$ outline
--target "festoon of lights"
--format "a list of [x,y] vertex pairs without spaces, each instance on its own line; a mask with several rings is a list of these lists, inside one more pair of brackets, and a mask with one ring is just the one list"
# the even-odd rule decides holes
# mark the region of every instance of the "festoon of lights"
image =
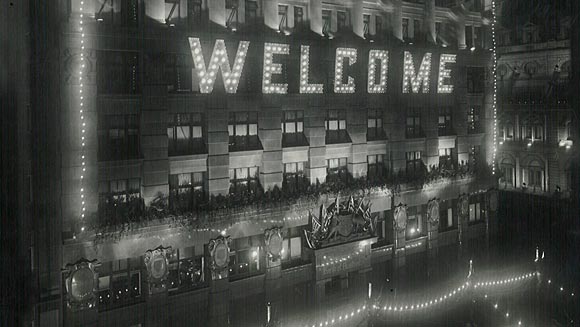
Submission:
[[[387,86],[388,60],[388,50],[369,50],[368,71],[368,93],[385,93]],[[376,84],[376,60],[380,61],[380,69],[379,80]]]
[[213,91],[214,83],[217,77],[218,70],[221,70],[222,76],[225,86],[226,93],[236,93],[250,42],[248,41],[239,41],[238,50],[234,60],[233,69],[231,69],[226,47],[223,39],[216,40],[209,64],[207,67],[203,56],[201,44],[199,38],[189,38],[190,45],[193,59],[197,72],[200,83],[200,93],[210,93]]
[[403,87],[403,93],[418,93],[422,89],[422,93],[429,93],[429,86],[431,66],[431,60],[432,54],[428,52],[424,54],[424,55],[417,74],[415,74],[416,69],[413,61],[413,57],[411,53],[405,50],[404,55],[404,64]]
[[310,46],[304,45],[301,46],[300,67],[300,87],[299,89],[300,93],[309,94],[314,94],[323,93],[323,84],[309,84],[309,66]]
[[282,73],[282,64],[273,62],[273,54],[284,55],[288,55],[290,52],[290,46],[287,44],[269,43],[265,43],[264,48],[263,77],[262,92],[265,94],[286,94],[288,90],[288,83],[272,83],[272,75]]
[[343,83],[344,59],[348,59],[348,65],[350,66],[356,63],[357,59],[357,50],[353,48],[336,48],[335,66],[334,93],[355,93],[355,86],[354,77],[348,76],[346,85]]
[[[363,312],[371,309],[378,313],[390,314],[409,314],[419,312],[435,306],[444,304],[464,293],[471,288],[474,290],[481,289],[488,290],[506,285],[512,285],[518,282],[523,282],[539,275],[538,271],[522,273],[518,275],[491,280],[470,282],[472,274],[472,263],[470,260],[470,271],[467,280],[455,287],[427,300],[423,299],[414,301],[400,302],[389,302],[379,305],[375,304],[371,306],[363,305],[356,310],[349,310],[343,314],[335,315],[321,322],[313,324],[305,325],[305,327],[319,327],[333,325],[336,323],[341,323]],[[488,295],[484,294],[484,299],[489,299]],[[506,311],[506,317],[510,316],[509,311]],[[499,308],[496,302],[495,309]],[[369,288],[369,300],[371,293]],[[521,319],[517,323],[521,325]]]
[[496,12],[495,14],[496,7],[495,0],[492,0],[492,11],[491,9],[492,17],[491,25],[492,35],[492,59],[493,61],[492,66],[493,84],[493,100],[492,104],[493,114],[493,140],[492,163],[492,174],[495,175],[496,171],[497,143],[497,69],[496,38],[495,32],[496,20]]
[[[84,93],[83,95],[84,86],[83,75],[86,67],[85,60],[85,41],[84,18],[83,11],[84,1],[81,0],[79,10],[79,22],[80,44],[80,62],[78,78],[79,84],[79,102],[80,134],[80,161],[81,165],[80,186],[80,193],[79,191],[81,205],[80,210],[81,225],[80,229],[82,233],[85,229],[84,223],[86,211],[85,186],[84,179],[86,172],[86,156],[85,152],[86,146],[86,126],[84,109]],[[77,237],[73,235],[73,239]]]

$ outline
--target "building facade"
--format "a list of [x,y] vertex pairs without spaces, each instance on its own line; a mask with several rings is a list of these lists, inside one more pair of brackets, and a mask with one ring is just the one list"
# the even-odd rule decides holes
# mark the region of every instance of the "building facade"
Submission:
[[[491,2],[406,1],[142,0],[71,0],[58,2],[46,21],[57,36],[54,45],[59,51],[46,51],[52,79],[47,79],[47,119],[38,123],[47,130],[46,147],[56,151],[41,158],[51,168],[46,188],[48,199],[38,207],[44,218],[35,231],[39,297],[34,316],[39,326],[66,325],[187,325],[194,321],[222,327],[229,319],[229,301],[250,288],[264,291],[272,280],[294,283],[314,279],[318,298],[337,275],[362,282],[372,260],[390,260],[400,268],[408,255],[490,236],[490,222],[497,203],[488,190],[493,187],[493,69],[489,21]],[[347,208],[351,195],[356,203],[370,203],[366,217],[374,221],[371,233],[332,242],[334,257],[360,252],[360,259],[327,270],[327,248],[307,244],[305,233],[316,229],[312,215],[321,205]],[[159,306],[186,313],[187,321],[154,312]]]
[[502,175],[499,186],[503,189],[549,195],[556,193],[562,196],[569,197],[575,194],[578,158],[575,149],[577,145],[577,112],[569,102],[569,86],[571,78],[570,19],[558,18],[562,20],[555,24],[537,25],[530,21],[521,26],[499,29],[498,36],[498,77],[500,118],[498,128],[499,134],[498,161]]

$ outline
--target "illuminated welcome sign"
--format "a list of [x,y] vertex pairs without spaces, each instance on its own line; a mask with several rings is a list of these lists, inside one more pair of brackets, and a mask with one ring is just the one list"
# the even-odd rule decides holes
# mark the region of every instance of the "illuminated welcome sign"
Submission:
[[[224,39],[216,39],[209,61],[204,58],[202,46],[199,38],[191,37],[189,41],[192,57],[200,87],[200,93],[212,93],[215,82],[220,71],[226,93],[236,94],[250,45],[250,41],[239,41],[237,52],[232,63],[228,55]],[[290,54],[290,45],[281,43],[265,43],[263,47],[262,90],[263,94],[288,94],[288,83],[273,83],[273,77],[282,74],[283,70],[282,64],[275,61],[274,55],[282,56]],[[429,85],[431,79],[432,53],[426,51],[419,66],[415,67],[413,55],[409,51],[404,51],[404,63],[402,81],[402,93],[430,93]],[[386,93],[387,87],[389,56],[389,51],[371,49],[368,54],[367,65],[368,71],[367,92],[374,94]],[[345,67],[354,65],[358,59],[358,51],[354,48],[337,47],[335,53],[335,73],[333,89],[335,93],[354,93],[357,85],[354,77],[347,75]],[[308,94],[319,94],[324,92],[324,84],[310,84],[310,45],[300,45],[299,88],[299,93]],[[450,82],[451,69],[448,65],[456,62],[456,54],[440,54],[439,65],[437,92],[443,94],[453,92],[453,86]]]

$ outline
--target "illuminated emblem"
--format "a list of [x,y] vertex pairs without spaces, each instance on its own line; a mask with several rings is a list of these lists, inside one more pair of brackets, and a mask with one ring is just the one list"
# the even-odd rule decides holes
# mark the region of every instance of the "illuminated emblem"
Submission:
[[407,224],[407,205],[400,203],[396,208],[395,206],[393,221],[394,227],[397,232],[401,232],[405,231]]
[[439,222],[440,216],[440,203],[439,199],[435,198],[428,202],[427,211],[428,216],[428,220],[431,224],[433,226],[437,226]]
[[351,196],[345,201],[341,202],[338,195],[336,200],[326,208],[324,204],[320,206],[319,217],[315,217],[310,211],[309,216],[311,227],[310,231],[304,230],[307,245],[312,249],[318,249],[328,244],[340,240],[345,241],[369,235],[374,235],[376,226],[376,217],[371,217],[370,201],[366,201],[362,198],[357,201]]
[[217,280],[229,277],[228,276],[229,254],[231,240],[229,236],[225,237],[221,236],[217,238],[209,241],[208,247],[210,259],[210,263],[209,266],[211,270],[213,280]]
[[447,64],[451,64],[456,63],[456,55],[452,54],[441,54],[440,59],[439,73],[438,84],[438,90],[437,88],[438,93],[453,93],[453,85],[444,83],[451,77],[451,69],[447,68]]
[[283,246],[283,240],[280,227],[274,227],[265,231],[265,240],[266,250],[269,257],[274,261],[279,259],[281,255]]
[[96,261],[90,261],[83,259],[74,264],[66,266],[67,272],[66,282],[67,298],[67,303],[70,308],[75,311],[94,307],[96,303],[98,284],[98,274],[94,271],[97,265]]
[[147,269],[150,294],[156,293],[165,290],[166,286],[166,282],[168,274],[168,256],[171,251],[171,247],[165,248],[161,246],[155,249],[147,251],[144,256],[144,262]]

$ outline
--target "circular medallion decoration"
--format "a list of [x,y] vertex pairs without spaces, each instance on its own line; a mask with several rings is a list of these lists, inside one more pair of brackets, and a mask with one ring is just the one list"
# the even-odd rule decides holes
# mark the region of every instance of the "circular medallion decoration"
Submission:
[[70,296],[77,301],[84,301],[89,298],[93,295],[93,291],[96,287],[95,282],[94,273],[87,265],[73,272],[70,277]]
[[395,208],[394,213],[394,221],[393,219],[395,229],[399,232],[401,232],[405,231],[407,223],[407,206],[401,203]]
[[268,254],[271,258],[275,260],[280,258],[283,246],[283,240],[280,227],[274,227],[265,231],[265,238],[266,250]]
[[440,211],[439,199],[433,199],[428,202],[428,218],[429,222],[433,225],[437,225],[439,222],[440,214],[439,209]]
[[96,295],[98,283],[98,274],[94,271],[97,265],[96,261],[89,261],[85,259],[81,259],[77,263],[67,265],[68,274],[66,278],[65,283],[67,294],[67,305],[73,310],[82,310],[87,308],[91,308],[96,305]]
[[229,250],[228,246],[224,243],[221,243],[216,245],[214,254],[213,258],[215,263],[218,268],[223,268],[227,266],[229,259]]
[[163,289],[165,286],[165,281],[167,278],[169,272],[168,269],[168,256],[172,252],[171,247],[164,248],[163,246],[159,246],[159,247],[153,250],[148,250],[144,255],[144,262],[147,269],[148,275],[148,281],[150,288],[150,293],[155,293],[159,289]]
[[162,279],[165,275],[167,272],[167,264],[165,256],[159,253],[156,253],[151,260],[151,276],[155,279]]
[[469,196],[466,194],[464,194],[459,197],[458,205],[459,209],[459,214],[463,217],[467,217],[467,216],[469,212]]

